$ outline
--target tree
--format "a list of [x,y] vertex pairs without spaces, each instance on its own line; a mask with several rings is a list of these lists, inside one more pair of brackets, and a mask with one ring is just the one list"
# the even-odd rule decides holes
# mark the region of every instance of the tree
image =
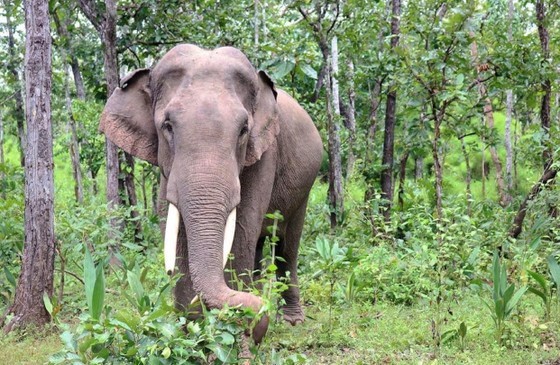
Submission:
[[[100,10],[99,4],[94,0],[79,0],[79,4],[82,11],[97,31],[104,48],[104,62],[105,78],[107,86],[107,98],[109,98],[118,85],[119,74],[118,73],[116,40],[117,12],[116,0],[105,0],[105,11]],[[119,153],[116,145],[112,143],[109,139],[105,138],[106,154],[106,165],[107,177],[106,196],[109,207],[114,209],[119,203]],[[124,172],[125,177],[122,186],[127,188],[126,189],[130,205],[135,205],[137,201],[134,182],[134,178],[131,174],[133,170],[133,158],[129,156],[124,158],[128,168]],[[114,232],[118,229],[119,223],[114,217],[110,222]],[[137,212],[133,210],[133,217],[139,216]]]
[[[544,0],[536,0],[535,8],[536,14],[538,33],[540,42],[542,57],[542,61],[543,65],[549,65],[550,52],[549,43],[549,32],[546,26],[546,6]],[[551,104],[552,84],[550,78],[545,76],[542,82],[542,90],[543,94],[542,98],[540,111],[541,125],[545,133],[549,133],[551,125]],[[552,152],[550,146],[546,146],[543,151],[544,169],[547,170],[552,162]]]
[[[385,125],[382,162],[383,168],[381,175],[381,193],[386,205],[383,211],[384,216],[386,221],[390,221],[391,207],[393,199],[393,169],[394,139],[396,115],[396,104],[397,98],[396,85],[394,82],[389,88],[386,102]],[[391,5],[391,49],[394,50],[398,44],[400,35],[399,24],[401,8],[400,0],[392,0]],[[404,163],[407,163],[405,158]]]
[[[94,0],[79,0],[79,4],[82,11],[97,31],[104,48],[104,64],[107,98],[109,98],[113,92],[118,86],[118,72],[116,46],[116,33],[117,11],[116,0],[105,0],[105,12],[101,11],[98,3]],[[119,160],[117,147],[107,138],[105,139],[106,149],[106,164],[107,176],[106,197],[110,207],[114,208],[118,205],[119,199],[118,189],[119,169]],[[113,219],[111,223],[113,229],[117,229],[118,223]]]
[[333,31],[337,23],[340,3],[335,2],[334,6],[334,10],[330,7],[334,5],[327,2],[324,4],[317,2],[315,6],[316,19],[312,19],[306,10],[300,6],[298,9],[306,21],[313,30],[313,34],[317,42],[323,57],[323,64],[322,69],[326,70],[325,75],[327,83],[326,88],[326,96],[328,131],[329,181],[328,195],[329,199],[331,229],[336,228],[343,214],[344,205],[343,203],[342,174],[342,166],[340,148],[340,143],[339,126],[335,116],[336,108],[334,101],[333,85],[332,50],[329,44],[329,39],[333,39]]
[[67,128],[70,134],[69,148],[75,185],[75,197],[78,204],[83,204],[83,188],[81,167],[80,158],[80,147],[78,137],[76,122],[73,115],[70,91],[68,66],[72,67],[78,97],[81,101],[85,99],[85,92],[77,58],[73,51],[70,35],[68,31],[68,15],[61,21],[56,9],[52,12],[52,16],[56,25],[59,40],[61,40],[59,46],[61,55],[63,59],[64,76],[65,103],[68,116]]
[[[491,132],[494,128],[494,120],[492,102],[488,96],[487,87],[482,81],[482,73],[487,70],[489,66],[486,64],[481,64],[478,55],[478,47],[476,41],[473,41],[471,45],[471,53],[477,76],[476,81],[480,96],[484,103],[483,110],[483,117],[487,127]],[[511,202],[511,197],[504,181],[502,170],[502,165],[495,146],[491,144],[489,147],[490,153],[494,164],[497,186],[500,199],[500,204],[505,207]],[[474,34],[470,35],[474,38]],[[484,169],[484,161],[482,165]]]
[[14,302],[7,312],[13,314],[12,320],[7,324],[5,331],[31,324],[42,325],[50,321],[50,315],[44,306],[43,295],[53,296],[54,257],[55,253],[54,218],[53,149],[53,144],[51,124],[51,41],[48,11],[48,2],[43,0],[26,0],[25,5],[26,48],[25,60],[27,144],[25,156],[25,241],[22,268],[17,285]]

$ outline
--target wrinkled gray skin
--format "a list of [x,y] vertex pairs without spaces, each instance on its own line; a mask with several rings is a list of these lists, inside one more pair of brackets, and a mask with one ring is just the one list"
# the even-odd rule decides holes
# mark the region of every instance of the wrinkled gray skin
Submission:
[[[177,205],[182,218],[177,247],[177,266],[183,275],[175,290],[177,306],[185,308],[198,293],[207,306],[219,309],[226,303],[232,306],[240,304],[257,310],[263,305],[260,297],[231,289],[222,268],[222,243],[226,219],[231,210],[237,206],[237,220],[232,252],[234,259],[231,264],[238,275],[256,270],[262,255],[262,247],[269,223],[263,219],[266,213],[279,210],[285,218],[279,227],[277,252],[286,262],[279,262],[278,277],[284,277],[289,271],[290,287],[283,294],[286,303],[283,310],[285,320],[293,324],[304,321],[297,284],[297,255],[309,191],[318,172],[322,154],[321,139],[308,114],[285,92],[276,90],[266,74],[256,71],[245,56],[238,49],[227,47],[207,51],[192,45],[179,45],[170,50],[152,70],[142,69],[129,74],[108,101],[102,116],[100,129],[118,146],[129,153],[159,166],[161,170],[160,215],[166,216],[168,202]],[[264,318],[254,331],[253,336],[258,343],[266,331],[268,319]],[[250,281],[249,275],[243,275],[244,280]]]

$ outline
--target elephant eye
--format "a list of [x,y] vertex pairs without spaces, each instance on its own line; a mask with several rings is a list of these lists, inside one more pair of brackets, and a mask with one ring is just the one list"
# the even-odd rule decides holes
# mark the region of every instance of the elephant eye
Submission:
[[171,124],[167,119],[162,125],[161,129],[170,133],[172,133],[173,132],[173,128]]
[[239,135],[241,137],[247,134],[248,132],[248,126],[246,123],[241,129]]

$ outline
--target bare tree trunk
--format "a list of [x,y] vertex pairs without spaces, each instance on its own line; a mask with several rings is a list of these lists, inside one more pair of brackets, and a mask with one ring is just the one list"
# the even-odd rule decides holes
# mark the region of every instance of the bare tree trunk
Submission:
[[348,148],[346,170],[346,179],[351,177],[354,165],[356,158],[354,152],[355,137],[356,132],[355,109],[355,97],[356,97],[354,81],[354,65],[352,61],[348,60],[347,64],[348,70],[348,78],[349,82],[348,93],[348,106],[344,109],[346,109],[345,115],[346,125],[349,134],[348,141]]
[[65,78],[64,83],[65,91],[66,107],[68,114],[68,120],[67,127],[70,133],[71,137],[69,144],[70,153],[72,165],[73,176],[75,184],[74,188],[76,201],[81,205],[83,202],[83,188],[81,167],[80,158],[80,150],[76,126],[76,123],[73,117],[71,97],[70,96],[69,83],[68,79],[69,75],[66,65],[64,67]]
[[[483,111],[486,125],[491,131],[494,127],[494,123],[492,102],[488,96],[486,86],[481,80],[480,74],[481,72],[481,67],[479,67],[478,56],[478,50],[476,41],[473,41],[471,45],[471,54],[473,61],[473,63],[477,71],[477,82],[480,96],[484,101]],[[500,197],[500,205],[504,207],[510,204],[511,200],[511,197],[505,185],[503,177],[502,165],[495,147],[496,146],[490,145],[489,148],[495,170],[498,193]]]
[[[545,25],[546,14],[545,1],[543,0],[536,0],[535,6],[538,31],[542,55],[542,60],[547,60],[550,58],[549,42],[549,35],[548,30]],[[549,133],[550,129],[551,99],[552,88],[551,85],[551,80],[548,78],[542,81],[542,90],[544,94],[542,99],[540,113],[541,125],[545,133]],[[547,146],[543,152],[544,167],[546,171],[551,163],[552,155],[551,147]]]
[[516,191],[518,188],[518,178],[517,159],[517,152],[518,136],[519,122],[519,118],[515,118],[514,132],[513,149],[513,187]]
[[371,152],[370,152],[373,148],[373,144],[377,133],[377,128],[379,117],[379,106],[381,103],[381,93],[383,81],[380,77],[375,82],[373,90],[371,91],[370,104],[370,116],[369,114],[370,125],[368,129],[367,138],[367,146],[368,152],[366,156],[368,162],[372,162]]
[[26,95],[27,146],[25,159],[25,241],[22,268],[17,285],[14,302],[7,312],[14,315],[5,328],[6,332],[31,324],[42,325],[50,321],[50,315],[45,308],[43,297],[44,293],[52,298],[53,292],[54,258],[55,254],[54,219],[54,200],[52,136],[51,119],[51,40],[48,10],[48,2],[39,0],[26,0],[25,5],[26,41],[25,66]]
[[[384,138],[382,163],[383,167],[381,174],[381,191],[385,207],[383,213],[386,221],[390,221],[391,213],[391,207],[393,200],[393,174],[394,134],[396,118],[396,102],[397,98],[396,85],[392,84],[387,95]],[[391,48],[395,49],[398,45],[400,29],[399,31],[400,8],[401,6],[400,0],[392,0],[391,35]]]
[[465,180],[466,186],[467,208],[467,213],[470,217],[472,213],[472,200],[471,183],[472,179],[471,172],[470,161],[465,142],[464,138],[460,138],[462,151],[465,160],[466,168],[466,176]]
[[[511,125],[513,113],[513,91],[509,88],[506,92],[506,118],[505,123],[504,144],[506,152],[506,183],[507,189],[510,194],[513,189],[512,168],[513,170],[513,155],[511,143]],[[510,43],[513,42],[512,27],[514,12],[514,7],[513,0],[508,0],[509,9],[508,14],[509,23],[508,32],[508,39]]]
[[414,177],[416,181],[422,179],[423,177],[424,164],[424,160],[422,156],[419,156],[415,158],[415,162]]
[[[83,188],[81,167],[80,160],[80,147],[78,141],[76,123],[73,116],[72,105],[69,81],[69,76],[68,67],[64,63],[64,78],[65,104],[68,115],[67,129],[71,136],[69,143],[69,147],[74,181],[74,189],[76,202],[82,205],[83,199]],[[75,58],[71,46],[69,33],[67,29],[67,22],[63,24],[60,20],[56,11],[51,12],[60,39],[62,39],[62,43],[59,45],[62,58],[64,60],[68,60],[68,54],[72,54],[71,58]]]
[[326,89],[328,129],[328,144],[329,166],[329,186],[328,193],[331,212],[330,215],[331,229],[336,229],[344,211],[343,201],[341,157],[340,150],[340,141],[339,128],[334,113],[332,102],[333,99],[332,92],[330,64],[327,56],[327,85]]
[[[334,97],[333,88],[333,84],[336,84],[336,80],[331,63],[331,57],[337,62],[338,51],[331,52],[328,41],[329,37],[329,32],[334,29],[340,9],[340,4],[338,1],[333,4],[327,3],[325,8],[321,10],[321,4],[317,3],[315,5],[317,16],[317,20],[312,20],[306,10],[301,7],[297,7],[300,13],[312,28],[323,58],[323,68],[325,73],[327,85],[326,90],[326,98],[328,129],[329,182],[328,197],[329,201],[331,229],[336,229],[344,212],[342,181],[342,172],[340,148],[340,143],[339,126],[334,114],[338,105],[339,99]],[[330,26],[324,31],[322,21],[324,15],[331,6],[335,6],[336,12],[335,17]],[[333,40],[332,44],[336,45],[336,40]],[[341,111],[338,107],[338,115]]]
[[253,19],[254,33],[254,50],[257,51],[259,50],[259,8],[258,10],[259,4],[259,0],[254,0],[254,15]]
[[[84,14],[96,29],[99,35],[104,48],[104,66],[107,96],[108,99],[118,86],[118,72],[116,48],[116,33],[117,11],[116,0],[105,0],[105,12],[100,14],[95,0],[78,0],[78,4]],[[109,208],[114,209],[118,206],[119,200],[119,160],[117,147],[107,138],[105,138],[106,167],[107,175],[106,197]],[[109,223],[111,227],[111,234],[110,239],[114,241],[117,230],[120,230],[121,224],[116,218],[112,218]]]
[[[1,112],[0,113],[0,166],[3,166],[5,164],[4,147],[4,131],[3,116]],[[5,180],[5,174],[2,169],[1,171],[0,169],[0,196],[2,199],[6,199],[6,193],[5,188],[3,183]]]
[[399,207],[403,212],[404,208],[404,186],[406,178],[406,167],[410,152],[409,150],[406,150],[400,160],[399,165],[399,180],[398,201]]
[[443,176],[443,173],[441,161],[439,154],[439,140],[441,132],[440,128],[442,120],[437,115],[434,121],[434,137],[432,143],[432,153],[434,164],[435,186],[436,208],[436,220],[440,221],[442,217]]
[[[105,20],[103,24],[104,65],[107,88],[107,97],[109,98],[113,92],[118,86],[118,72],[116,48],[116,21],[117,13],[116,0],[105,0],[106,9]],[[119,199],[118,188],[119,164],[117,147],[106,137],[106,160],[107,178],[106,197],[110,207],[113,209],[117,207]],[[112,219],[111,226],[117,230],[120,224],[116,219]]]
[[[15,102],[15,107],[14,114],[17,125],[18,145],[20,152],[20,163],[23,168],[25,163],[26,135],[24,126],[25,118],[22,89],[23,88],[17,68],[16,64],[17,60],[17,51],[15,47],[14,33],[15,29],[15,25],[12,24],[10,13],[6,10],[6,26],[8,34],[8,47],[9,59],[7,63],[7,67],[16,83],[14,96]],[[5,10],[16,6],[8,0],[3,0]]]
[[[122,164],[130,172],[124,174],[124,183],[125,189],[127,193],[129,206],[133,207],[137,207],[137,196],[135,187],[134,170],[134,160],[133,156],[125,152],[124,151],[123,156],[124,160]],[[140,214],[136,208],[131,210],[131,217],[133,221],[135,234],[135,239],[139,239],[142,231],[141,223],[139,219]]]
[[527,207],[528,203],[550,182],[554,179],[557,174],[557,170],[549,168],[543,174],[537,183],[533,187],[528,195],[522,203],[515,218],[512,226],[508,235],[513,238],[517,238],[522,231],[522,226],[524,219],[526,215]]
[[330,49],[331,62],[330,69],[328,67],[327,70],[330,70],[330,76],[331,91],[333,112],[337,116],[341,115],[340,109],[340,105],[339,86],[337,77],[339,73],[338,50],[338,41],[336,36],[334,36],[331,41],[331,51]]
[[482,198],[485,199],[486,197],[486,170],[485,149],[485,140],[483,136],[481,143],[482,141],[481,162],[481,188]]

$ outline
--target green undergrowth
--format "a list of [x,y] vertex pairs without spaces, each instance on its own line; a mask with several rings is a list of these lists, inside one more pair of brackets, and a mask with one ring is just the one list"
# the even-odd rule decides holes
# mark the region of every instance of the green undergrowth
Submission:
[[[485,315],[481,299],[468,296],[445,304],[446,317],[445,329],[452,330],[464,322],[467,328],[463,348],[458,338],[452,338],[439,346],[434,343],[431,321],[436,314],[430,303],[422,302],[409,306],[386,303],[365,303],[336,306],[330,317],[326,307],[318,304],[307,305],[305,309],[307,318],[303,324],[293,327],[281,322],[273,324],[260,350],[272,364],[274,357],[285,358],[294,354],[306,355],[308,364],[504,364],[554,364],[560,356],[559,342],[560,320],[560,310],[556,306],[549,320],[544,320],[536,297],[525,302],[513,319],[508,332],[508,341],[501,346],[496,345],[492,320]],[[63,346],[56,331],[52,330],[38,333],[31,331],[25,334],[0,335],[0,344],[10,350],[0,352],[0,364],[42,364],[48,361],[49,357]]]

